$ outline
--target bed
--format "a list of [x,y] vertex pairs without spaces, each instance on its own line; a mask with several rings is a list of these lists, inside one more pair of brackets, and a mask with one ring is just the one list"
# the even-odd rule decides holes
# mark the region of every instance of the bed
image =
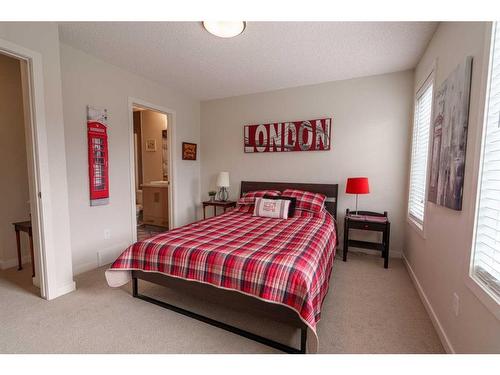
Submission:
[[[294,216],[285,220],[252,216],[251,207],[242,206],[222,215],[183,226],[136,243],[127,248],[105,273],[109,285],[116,288],[132,280],[132,292],[133,296],[226,330],[288,353],[316,353],[318,345],[316,326],[321,316],[321,305],[327,293],[337,240],[335,219],[337,210],[338,184],[315,184],[260,182],[242,181],[241,186],[241,195],[255,190],[276,190],[295,189],[323,194],[327,197],[322,212],[315,214],[298,210]],[[172,287],[172,281],[202,284],[218,289],[222,292],[237,293],[259,301],[265,307],[282,307],[293,317],[289,320],[301,331],[299,349],[262,336],[139,293],[138,280],[144,280],[155,284]]]

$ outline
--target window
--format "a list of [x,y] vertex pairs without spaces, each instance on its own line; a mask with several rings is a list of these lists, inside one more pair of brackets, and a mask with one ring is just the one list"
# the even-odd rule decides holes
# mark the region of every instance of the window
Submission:
[[500,32],[496,23],[493,28],[485,112],[483,135],[482,153],[479,176],[477,212],[471,275],[498,303],[500,299]]
[[409,192],[408,213],[411,220],[414,221],[422,230],[424,221],[426,194],[426,185],[428,153],[430,127],[433,90],[432,80],[429,78],[426,83],[418,92],[415,107],[413,132]]

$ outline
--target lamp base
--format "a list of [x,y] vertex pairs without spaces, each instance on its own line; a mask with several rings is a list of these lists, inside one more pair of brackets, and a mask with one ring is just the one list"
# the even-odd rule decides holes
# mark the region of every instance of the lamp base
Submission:
[[220,187],[220,188],[217,194],[217,200],[221,201],[225,201],[224,202],[228,200],[229,196],[227,189],[224,187]]
[[349,215],[352,217],[357,218],[363,217],[363,215],[360,215],[358,209],[358,194],[356,194],[355,201],[355,211],[350,211]]

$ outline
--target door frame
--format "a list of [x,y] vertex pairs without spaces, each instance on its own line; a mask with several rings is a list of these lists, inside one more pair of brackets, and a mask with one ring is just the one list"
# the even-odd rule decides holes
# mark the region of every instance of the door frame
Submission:
[[174,215],[176,198],[175,200],[176,168],[175,158],[176,152],[174,139],[175,135],[176,113],[174,110],[158,105],[150,103],[141,99],[130,97],[128,99],[129,125],[129,165],[131,209],[131,221],[132,241],[134,244],[137,240],[137,228],[136,203],[135,159],[134,150],[133,106],[134,106],[162,113],[167,116],[167,139],[169,151],[169,174],[168,197],[168,202],[169,230],[175,227],[175,222]]
[[28,97],[28,103],[23,103],[24,111],[29,113],[29,119],[25,119],[26,147],[28,168],[29,190],[33,240],[36,274],[33,284],[39,284],[41,298],[50,299],[57,296],[57,289],[55,273],[56,270],[52,221],[52,208],[50,196],[50,182],[46,119],[45,114],[45,100],[43,76],[43,66],[41,54],[0,38],[0,53],[25,62],[25,68],[21,62],[21,75],[26,74],[27,93],[23,93],[23,98]]

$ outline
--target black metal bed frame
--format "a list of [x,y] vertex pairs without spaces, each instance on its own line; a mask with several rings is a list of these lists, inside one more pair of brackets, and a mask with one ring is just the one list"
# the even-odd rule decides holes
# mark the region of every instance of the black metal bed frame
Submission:
[[[175,312],[200,321],[205,323],[222,329],[260,343],[290,354],[306,354],[307,332],[307,327],[300,328],[301,330],[301,340],[300,349],[295,348],[256,334],[250,332],[234,326],[205,316],[156,299],[139,293],[138,288],[138,277],[133,277],[132,280],[133,297],[138,298]],[[135,273],[133,276],[137,276]]]
[[[152,281],[141,277],[141,271],[132,271],[132,293],[134,298],[138,298],[148,302],[183,315],[222,329],[287,353],[294,354],[305,354],[307,341],[307,327],[303,322],[301,327],[298,327],[301,331],[300,349],[298,349],[278,342],[231,325],[173,305],[139,293],[138,286],[138,280]],[[270,189],[283,190],[286,188],[305,190],[325,194],[327,197],[325,204],[326,209],[337,219],[337,210],[338,184],[333,184],[286,183],[282,182],[258,182],[242,181],[241,184],[240,196],[249,191]],[[160,285],[162,284],[154,283]]]

